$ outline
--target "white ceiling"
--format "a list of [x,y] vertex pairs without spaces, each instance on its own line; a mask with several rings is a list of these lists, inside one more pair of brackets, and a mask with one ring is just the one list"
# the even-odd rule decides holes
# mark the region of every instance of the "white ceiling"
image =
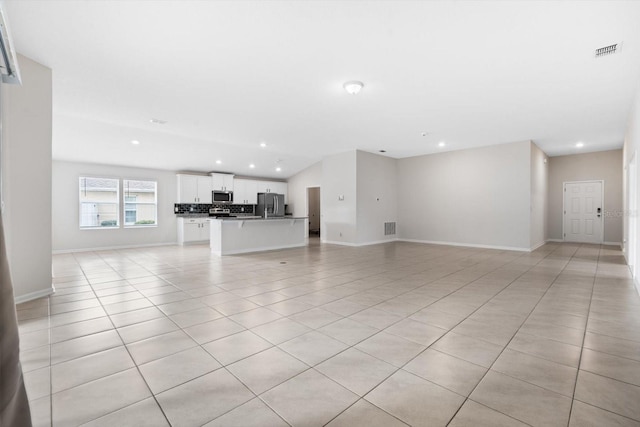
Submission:
[[[53,69],[54,125],[53,158],[174,170],[227,171],[242,175],[286,178],[329,154],[355,149],[376,152],[383,148],[394,158],[532,139],[550,156],[576,153],[575,142],[584,141],[583,152],[620,148],[632,101],[640,76],[640,2],[626,1],[243,1],[8,1],[4,3],[17,51]],[[594,60],[594,49],[622,41],[621,53]],[[346,93],[341,84],[354,79],[364,81],[365,87],[357,97]],[[168,121],[164,126],[150,123],[150,117]],[[283,172],[274,172],[279,160]]]

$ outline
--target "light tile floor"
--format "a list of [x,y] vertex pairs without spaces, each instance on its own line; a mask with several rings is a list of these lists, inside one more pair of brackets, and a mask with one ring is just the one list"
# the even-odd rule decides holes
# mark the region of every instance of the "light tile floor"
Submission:
[[206,246],[168,247],[54,255],[55,295],[18,306],[24,375],[36,426],[288,426],[438,426],[577,426],[640,425],[640,301],[618,248],[575,244],[548,244],[531,253],[399,243],[353,248],[315,243],[306,248],[220,258],[211,255]]

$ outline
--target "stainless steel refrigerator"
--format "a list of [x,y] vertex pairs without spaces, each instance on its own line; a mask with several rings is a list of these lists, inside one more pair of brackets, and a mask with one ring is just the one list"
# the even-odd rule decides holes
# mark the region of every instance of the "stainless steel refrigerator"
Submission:
[[257,214],[265,218],[276,217],[283,217],[285,213],[284,195],[275,193],[258,193],[258,197]]

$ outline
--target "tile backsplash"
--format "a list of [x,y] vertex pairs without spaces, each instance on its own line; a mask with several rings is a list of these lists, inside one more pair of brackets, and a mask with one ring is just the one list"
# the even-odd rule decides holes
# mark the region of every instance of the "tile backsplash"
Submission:
[[230,205],[226,204],[194,204],[184,203],[180,204],[174,204],[174,214],[208,214],[210,208],[217,208],[230,209],[230,213],[253,213],[254,211],[255,205],[234,204]]

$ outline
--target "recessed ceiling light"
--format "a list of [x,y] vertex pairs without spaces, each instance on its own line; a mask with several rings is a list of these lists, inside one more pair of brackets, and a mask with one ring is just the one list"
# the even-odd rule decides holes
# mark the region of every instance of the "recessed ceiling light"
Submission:
[[438,144],[439,147],[444,147],[446,145],[444,141],[440,141]]
[[254,167],[255,169],[255,164],[250,164],[249,167],[253,169]]
[[346,82],[343,86],[346,91],[350,94],[355,95],[359,93],[365,85],[360,81],[356,81],[354,80],[355,81],[350,81]]
[[221,164],[222,163],[221,160],[216,160],[215,163],[217,164]]
[[134,145],[138,145],[141,143],[137,140],[133,140],[130,142]]
[[276,171],[279,172],[282,170],[281,167],[276,167]]
[[582,148],[584,145],[584,143],[582,142],[578,142],[577,144],[576,142],[576,147],[578,148]]
[[268,145],[264,142],[261,142],[260,145],[260,147],[264,148]]
[[168,121],[155,118],[151,118],[150,121],[151,123],[163,125],[167,123],[167,122]]

